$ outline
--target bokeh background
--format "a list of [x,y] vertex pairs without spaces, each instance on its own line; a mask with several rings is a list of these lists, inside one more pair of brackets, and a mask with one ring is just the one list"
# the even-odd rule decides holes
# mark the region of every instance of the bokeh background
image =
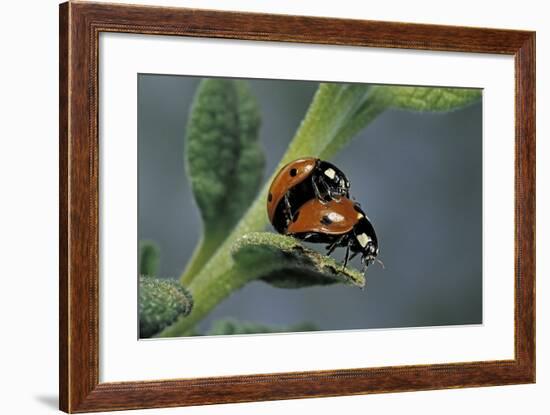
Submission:
[[[475,324],[482,324],[482,107],[481,102],[460,110],[441,114],[432,114],[387,110],[350,142],[332,161],[350,177],[352,193],[365,209],[376,229],[380,243],[380,257],[386,268],[375,265],[369,266],[366,290],[343,286],[316,287],[294,290],[276,289],[262,282],[252,282],[223,302],[199,325],[199,330],[206,331],[215,320],[228,317],[280,326],[312,321],[320,330],[412,327]],[[138,78],[138,238],[156,241],[161,249],[160,277],[178,278],[200,237],[201,221],[184,169],[184,149],[185,129],[190,106],[200,77],[140,74]],[[302,81],[268,80],[248,80],[260,105],[262,116],[261,140],[266,156],[265,180],[276,167],[307,109],[318,83]],[[342,258],[342,250],[335,255]]]

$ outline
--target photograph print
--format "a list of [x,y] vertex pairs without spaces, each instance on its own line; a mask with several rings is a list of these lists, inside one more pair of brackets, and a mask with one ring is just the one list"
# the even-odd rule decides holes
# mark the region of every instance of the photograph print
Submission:
[[322,82],[293,80],[217,78],[139,73],[138,78],[138,175],[139,339],[156,338],[404,328],[482,324],[482,90],[471,88]]

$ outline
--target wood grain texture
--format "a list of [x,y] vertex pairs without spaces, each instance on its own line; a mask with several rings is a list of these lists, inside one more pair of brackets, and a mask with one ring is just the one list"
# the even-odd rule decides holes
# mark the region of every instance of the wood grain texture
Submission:
[[[196,10],[190,9],[71,2],[60,5],[60,305],[60,409],[69,412],[80,412],[282,399],[527,383],[535,381],[535,36],[534,32],[367,21]],[[516,89],[516,188],[515,235],[516,239],[515,280],[515,360],[290,373],[141,382],[99,383],[98,276],[98,202],[99,198],[98,119],[98,41],[100,32],[113,32],[309,43],[340,45],[506,54],[515,56]]]
[[59,137],[59,260],[59,346],[60,350],[59,363],[59,404],[61,408],[68,408],[69,382],[69,365],[68,358],[69,354],[68,333],[69,320],[68,309],[68,297],[69,293],[68,280],[68,186],[68,104],[69,100],[68,87],[68,53],[69,49],[68,36],[68,5],[64,4],[60,6],[59,21]]

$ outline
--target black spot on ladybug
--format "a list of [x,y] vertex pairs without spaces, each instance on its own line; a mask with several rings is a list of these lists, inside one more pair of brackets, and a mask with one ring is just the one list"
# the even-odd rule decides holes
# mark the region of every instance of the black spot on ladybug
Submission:
[[297,169],[293,168],[290,171],[290,176],[294,177],[295,176],[297,175]]
[[292,220],[294,221],[292,222],[296,222],[298,219],[300,211],[299,213],[299,211],[295,213]]
[[325,225],[329,225],[333,223],[333,221],[327,216],[329,215],[324,215],[326,216],[323,216],[320,222]]
[[268,201],[271,202],[273,197],[272,193],[269,193],[268,197]]

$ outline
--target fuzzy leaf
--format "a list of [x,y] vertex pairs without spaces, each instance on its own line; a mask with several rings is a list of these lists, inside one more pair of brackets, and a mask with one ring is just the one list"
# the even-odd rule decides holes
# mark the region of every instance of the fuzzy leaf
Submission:
[[427,87],[401,86],[374,86],[372,92],[374,100],[385,103],[388,107],[407,110],[418,111],[428,111],[441,112],[455,110],[463,107],[477,101],[481,98],[481,89],[463,88]]
[[159,259],[160,255],[160,250],[158,246],[155,242],[146,240],[140,242],[139,263],[139,274],[147,276],[154,276],[158,274]]
[[[393,108],[405,110],[430,112],[443,112],[455,110],[471,104],[481,99],[481,89],[455,88],[425,87],[381,85],[369,85],[360,84],[354,86],[355,92],[355,101],[349,102],[336,102],[334,112],[343,111],[346,115],[343,122],[321,153],[322,158],[329,159],[347,144],[354,136],[388,108]],[[339,85],[341,93],[352,86],[344,84]],[[362,96],[360,90],[365,91]]]
[[199,207],[207,234],[213,228],[223,227],[227,230],[232,228],[257,193],[263,175],[264,159],[263,152],[258,142],[260,119],[259,111],[255,100],[245,82],[225,79],[205,79],[200,84],[194,101],[187,129],[186,152],[186,166],[195,198]]
[[307,323],[307,322],[285,326],[269,326],[264,324],[245,321],[240,321],[230,318],[215,321],[212,325],[210,329],[205,335],[223,335],[246,334],[272,333],[295,332],[316,331],[319,329],[312,323]]
[[365,278],[363,274],[349,266],[344,269],[342,265],[330,257],[304,247],[296,238],[265,232],[246,234],[233,245],[232,255],[242,272],[257,273],[256,279],[260,279],[279,288],[298,288],[316,285],[326,285],[338,283],[357,286],[363,288],[365,284]]
[[245,81],[225,79],[204,79],[200,84],[194,99],[188,124],[185,146],[186,169],[203,222],[203,236],[182,278],[183,282],[188,283],[214,253],[249,206],[257,193],[262,180],[265,158],[258,140],[260,124],[260,114],[257,103]]
[[154,277],[141,275],[139,279],[139,304],[140,338],[146,338],[152,336],[174,322],[178,317],[186,315],[190,313],[193,306],[193,300],[189,292],[176,280],[160,279]]

